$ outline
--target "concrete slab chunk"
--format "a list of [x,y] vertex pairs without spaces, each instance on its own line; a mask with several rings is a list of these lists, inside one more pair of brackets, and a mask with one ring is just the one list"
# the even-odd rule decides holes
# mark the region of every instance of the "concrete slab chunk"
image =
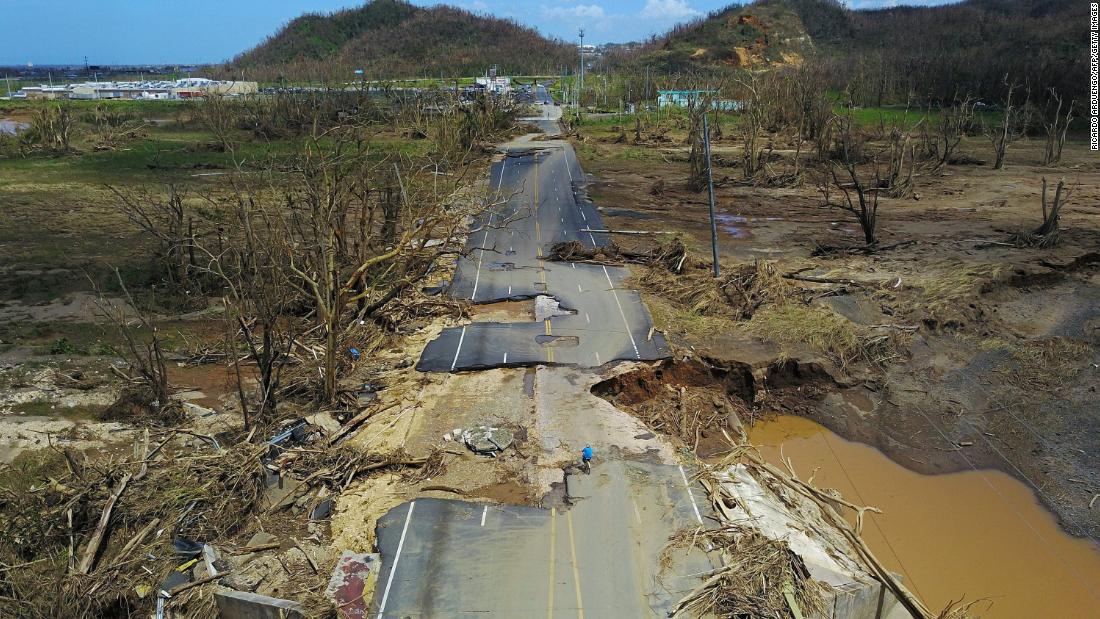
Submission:
[[370,615],[371,595],[380,565],[379,555],[375,554],[355,553],[346,549],[341,555],[334,569],[326,591],[326,596],[333,600],[339,609],[338,614],[341,619],[364,619]]
[[270,597],[252,593],[230,590],[220,590],[215,593],[215,600],[219,610],[219,618],[224,619],[305,619],[304,611],[301,604],[294,601]]

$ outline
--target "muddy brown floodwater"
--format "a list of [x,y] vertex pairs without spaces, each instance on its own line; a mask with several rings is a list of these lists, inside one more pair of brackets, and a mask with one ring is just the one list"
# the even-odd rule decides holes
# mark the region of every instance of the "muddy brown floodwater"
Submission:
[[905,584],[937,612],[951,600],[989,599],[973,608],[985,619],[1100,618],[1100,548],[1092,541],[1073,538],[1062,531],[1052,514],[1040,505],[1028,487],[1003,472],[986,470],[929,476],[907,470],[870,446],[847,441],[811,420],[794,416],[782,416],[758,423],[748,434],[765,459],[777,465],[783,456],[791,459],[800,477],[806,480],[816,467],[815,486],[838,489],[847,500],[883,509],[884,515],[870,515],[862,534],[879,558],[902,577]]

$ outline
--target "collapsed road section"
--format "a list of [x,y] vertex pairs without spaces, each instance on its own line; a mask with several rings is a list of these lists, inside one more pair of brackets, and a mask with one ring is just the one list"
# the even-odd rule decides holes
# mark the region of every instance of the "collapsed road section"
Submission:
[[624,268],[572,262],[550,262],[546,248],[562,241],[577,241],[590,248],[607,243],[605,236],[588,231],[603,228],[597,208],[580,194],[584,179],[571,146],[563,141],[533,142],[518,142],[505,146],[506,156],[496,164],[489,178],[498,200],[471,234],[468,245],[469,257],[459,261],[450,294],[478,303],[552,295],[569,313],[542,317],[530,323],[480,323],[447,329],[426,348],[416,368],[422,371],[443,372],[537,364],[566,364],[592,368],[616,360],[651,360],[668,357],[668,348],[662,335],[652,331],[650,318],[637,292],[622,287],[628,272]]

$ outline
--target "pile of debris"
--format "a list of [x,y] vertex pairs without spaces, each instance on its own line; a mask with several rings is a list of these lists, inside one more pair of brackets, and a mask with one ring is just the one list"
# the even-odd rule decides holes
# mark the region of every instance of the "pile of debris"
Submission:
[[641,289],[665,298],[693,314],[708,316],[719,316],[737,320],[749,320],[760,307],[766,304],[777,304],[795,298],[800,289],[783,277],[774,262],[757,260],[753,263],[736,265],[725,269],[721,278],[715,280],[707,264],[690,264],[687,270],[673,270],[661,265],[647,269],[637,277],[636,283]]
[[660,268],[677,274],[684,268],[688,258],[686,247],[679,238],[673,238],[669,243],[652,245],[641,251],[626,249],[613,242],[594,248],[588,247],[578,241],[567,241],[555,243],[551,246],[548,256],[550,260],[574,262],[591,262],[601,264],[620,264],[631,263]]
[[367,453],[341,443],[351,432],[329,432],[300,418],[280,423],[266,440],[254,429],[210,436],[183,429],[144,430],[135,442],[131,456],[96,461],[63,449],[43,450],[0,473],[0,601],[4,617],[110,616],[207,617],[216,615],[213,591],[236,591],[244,598],[282,595],[306,602],[301,608],[333,605],[317,601],[333,564],[326,525],[335,495],[359,478],[401,471],[414,480],[443,473],[442,451],[416,459],[401,451],[388,454]]

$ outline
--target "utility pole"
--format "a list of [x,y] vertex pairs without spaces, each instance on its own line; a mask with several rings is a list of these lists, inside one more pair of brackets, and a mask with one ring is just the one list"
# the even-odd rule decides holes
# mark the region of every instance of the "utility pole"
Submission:
[[649,65],[646,66],[645,90],[642,98],[644,102],[648,100],[649,88]]
[[707,168],[707,178],[709,198],[709,210],[711,229],[713,272],[715,278],[720,277],[719,257],[717,239],[717,232],[715,216],[715,200],[711,164],[711,153],[709,137],[709,128],[706,111],[704,109],[703,116],[703,136]]
[[583,42],[585,34],[584,28],[579,28],[579,38],[580,42],[579,46],[580,62],[579,82],[578,87],[577,103],[579,107],[581,99],[581,95],[583,88],[585,67],[584,56],[584,46]]

